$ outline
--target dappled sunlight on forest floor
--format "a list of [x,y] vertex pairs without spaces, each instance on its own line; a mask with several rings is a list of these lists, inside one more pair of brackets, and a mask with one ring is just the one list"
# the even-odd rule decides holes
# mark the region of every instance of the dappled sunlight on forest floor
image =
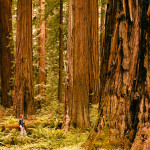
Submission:
[[[81,145],[85,142],[88,137],[90,129],[83,131],[79,129],[74,129],[74,128],[67,132],[61,129],[60,128],[60,127],[62,123],[62,118],[57,116],[45,115],[44,114],[41,118],[41,114],[33,116],[32,118],[26,118],[24,119],[26,131],[27,131],[27,136],[21,136],[19,130],[18,119],[14,118],[16,117],[11,116],[12,112],[12,109],[4,110],[1,106],[0,108],[1,113],[0,120],[0,150],[7,149],[16,150],[37,149],[46,149],[67,150],[82,150]],[[91,125],[93,126],[92,122],[94,122],[96,118],[97,114],[97,105],[93,106],[91,106]]]

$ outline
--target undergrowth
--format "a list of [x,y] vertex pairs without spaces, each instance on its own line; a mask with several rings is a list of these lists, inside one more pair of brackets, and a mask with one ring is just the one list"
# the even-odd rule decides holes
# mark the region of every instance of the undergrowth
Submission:
[[76,147],[83,143],[87,138],[88,134],[88,132],[83,133],[76,130],[68,132],[58,129],[54,129],[46,127],[45,128],[41,127],[39,127],[35,129],[27,136],[21,136],[19,135],[19,131],[17,131],[14,129],[9,133],[5,133],[1,132],[0,137],[0,145],[1,145],[0,149],[6,149],[11,147],[11,149],[16,149],[20,150],[25,149],[60,149],[68,146],[70,147],[74,146]]
[[[62,105],[60,104],[54,104],[46,107],[46,109],[41,109],[38,114],[38,111],[34,119],[29,121],[25,119],[23,120],[26,122],[27,130],[27,136],[21,136],[19,132],[19,128],[16,128],[16,125],[18,125],[18,119],[12,116],[8,113],[11,110],[7,110],[7,112],[8,116],[4,116],[4,115],[0,117],[0,150],[8,150],[6,149],[16,150],[45,149],[68,150],[84,150],[80,147],[87,139],[89,134],[89,130],[83,132],[82,130],[73,128],[69,131],[65,131],[61,129],[60,128],[59,126],[62,121],[63,117],[62,114]],[[90,114],[91,120],[91,125],[93,126],[96,119],[97,114],[97,107],[98,106],[94,105],[90,107],[90,109],[92,113]],[[1,107],[0,109],[4,111],[5,110]]]

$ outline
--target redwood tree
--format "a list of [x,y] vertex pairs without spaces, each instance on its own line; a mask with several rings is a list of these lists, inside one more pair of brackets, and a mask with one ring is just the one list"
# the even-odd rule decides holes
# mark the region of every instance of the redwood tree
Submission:
[[17,28],[16,47],[16,62],[15,79],[14,96],[13,94],[14,101],[13,105],[14,113],[18,118],[20,114],[28,113],[29,115],[34,113],[34,102],[33,79],[33,75],[32,56],[32,0],[18,0],[17,9]]
[[89,11],[88,16],[90,28],[89,39],[89,84],[90,88],[89,90],[90,98],[90,102],[93,103],[98,103],[99,98],[99,94],[100,78],[99,60],[99,54],[98,33],[98,0],[90,0],[88,1],[89,5]]
[[[39,84],[39,88],[38,86],[39,93],[42,97],[42,101],[38,101],[42,103],[44,102],[42,102],[45,96],[45,89],[44,85],[46,84],[46,80],[45,65],[45,22],[44,18],[45,10],[45,0],[40,0],[41,15],[40,20],[41,20],[40,31],[40,51],[39,66],[39,79],[38,77]],[[39,106],[41,105],[40,103]]]
[[89,127],[90,124],[89,119],[89,111],[88,107],[89,103],[89,70],[88,72],[89,67],[88,63],[89,55],[88,40],[89,30],[88,9],[88,0],[70,0],[69,9],[69,32],[68,36],[67,55],[67,66],[65,84],[65,107],[64,120],[63,125],[64,129],[68,129],[71,126],[83,128],[83,129]]
[[103,37],[101,48],[101,56],[100,79],[100,96],[99,117],[85,145],[83,145],[89,149],[103,148],[110,149],[117,148],[121,147],[125,149],[130,149],[135,150],[139,149],[146,150],[150,149],[150,141],[149,137],[150,131],[150,66],[150,55],[149,51],[150,47],[150,12],[148,11],[150,8],[150,1],[134,0],[125,0],[121,1],[115,0],[107,0],[107,8],[105,26],[105,34]]
[[12,30],[12,22],[11,5],[11,0],[0,0],[0,16],[1,20],[0,39],[0,56],[1,74],[0,76],[1,78],[2,97],[2,104],[4,107],[8,107],[12,106],[12,99],[8,94],[11,89],[11,85],[10,81],[12,73],[12,69],[11,71],[13,57],[12,53],[13,49],[12,44],[12,40],[11,36]]
[[58,92],[58,98],[59,102],[62,102],[63,100],[62,101],[63,97],[62,99],[63,93],[62,95],[63,89],[63,0],[60,0],[60,39],[59,43],[60,41],[59,46],[59,77]]
[[[2,100],[2,89],[1,89],[1,64],[2,64],[1,59],[0,59],[0,104],[1,104],[1,100]],[[0,58],[1,58],[1,54],[2,54],[2,34],[0,34]],[[2,31],[2,24],[0,24],[0,32],[3,33],[1,32]],[[0,22],[3,22],[1,21],[1,12],[0,12]],[[1,4],[1,3],[0,3]],[[1,6],[1,5],[0,6]]]

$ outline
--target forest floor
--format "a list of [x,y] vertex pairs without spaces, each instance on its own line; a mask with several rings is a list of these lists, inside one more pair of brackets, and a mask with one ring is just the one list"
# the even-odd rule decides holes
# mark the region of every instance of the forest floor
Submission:
[[62,116],[55,114],[46,114],[40,113],[34,116],[23,119],[26,125],[27,136],[21,136],[19,130],[18,119],[17,119],[11,115],[12,113],[12,109],[5,109],[1,107],[0,108],[0,150],[26,150],[35,149],[39,150],[39,149],[60,150],[82,150],[81,145],[87,140],[89,133],[92,128],[92,127],[97,115],[97,105],[95,105],[91,107],[91,111],[92,113],[90,114],[91,120],[91,127],[85,131],[83,131],[80,129],[75,129],[73,128],[69,131],[65,131],[61,129],[60,128],[60,127],[62,123]]

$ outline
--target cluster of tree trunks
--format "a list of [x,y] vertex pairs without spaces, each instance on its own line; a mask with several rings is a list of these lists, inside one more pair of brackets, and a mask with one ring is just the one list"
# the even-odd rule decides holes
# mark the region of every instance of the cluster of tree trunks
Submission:
[[114,148],[121,147],[125,149],[130,149],[135,150],[140,149],[145,150],[150,149],[150,103],[150,1],[134,0],[113,0],[108,0],[106,7],[106,18],[101,20],[106,21],[101,23],[105,24],[105,31],[101,35],[101,49],[100,82],[100,94],[99,117],[97,121],[93,130],[84,146],[89,149],[104,148]]
[[2,100],[1,104],[5,107],[10,107],[12,104],[12,100],[11,95],[10,97],[8,93],[12,90],[10,79],[11,80],[12,73],[12,69],[13,53],[12,55],[13,48],[11,35],[12,31],[12,22],[11,5],[11,0],[0,0],[0,66],[1,72],[0,70],[1,75],[0,76],[1,78]]
[[32,56],[33,58],[32,49],[32,0],[18,0],[17,11],[17,28],[16,47],[16,59],[15,82],[13,99],[14,99],[13,105],[14,111],[14,115],[18,117],[19,117],[20,114],[24,114],[25,113],[29,114],[29,115],[34,113],[34,100],[33,81],[33,71]]
[[67,54],[67,66],[65,84],[65,102],[64,119],[63,128],[68,130],[71,126],[75,127],[79,127],[83,129],[90,127],[89,112],[89,106],[90,98],[95,104],[99,96],[99,66],[98,43],[98,1],[96,0],[92,1],[88,0],[70,0],[69,9],[69,26]]
[[[63,129],[68,129],[72,126],[84,129],[90,127],[89,112],[89,103],[95,103],[99,102],[99,116],[94,128],[91,132],[89,137],[84,146],[88,149],[105,148],[116,148],[120,147],[126,149],[133,149],[131,150],[141,149],[146,150],[150,148],[150,70],[150,0],[108,0],[106,4],[102,2],[101,11],[101,25],[100,46],[101,50],[100,55],[100,66],[99,68],[98,37],[98,0],[70,0],[69,9],[69,28],[67,54],[67,65],[65,83],[65,103]],[[21,113],[34,114],[33,70],[32,63],[32,0],[18,0],[17,13],[16,63],[15,74],[15,82],[13,100],[14,115],[18,117]],[[11,75],[11,69],[13,56],[11,53],[12,47],[10,35],[12,31],[11,10],[11,0],[0,0],[0,63],[0,72],[2,91],[2,105],[9,108],[12,104],[12,100],[8,94],[11,89],[10,81]],[[40,53],[39,84],[45,84],[46,80],[45,69],[45,23],[44,18],[45,0],[41,0],[41,16]],[[59,100],[62,101],[62,81],[63,59],[63,37],[62,20],[63,2],[60,0],[60,47],[59,74],[60,78],[59,83]],[[39,86],[39,93],[43,93],[44,89],[42,86]]]

